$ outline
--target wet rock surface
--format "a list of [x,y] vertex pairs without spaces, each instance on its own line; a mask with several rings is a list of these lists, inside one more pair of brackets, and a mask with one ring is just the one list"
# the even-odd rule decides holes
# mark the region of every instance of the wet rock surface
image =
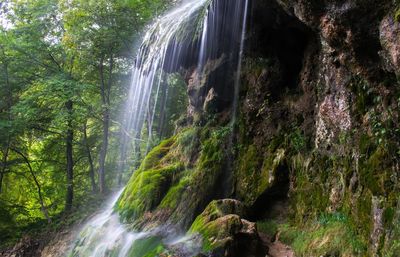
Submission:
[[[335,222],[355,230],[349,235],[361,238],[363,255],[373,256],[390,248],[396,238],[394,214],[398,208],[397,203],[399,184],[399,134],[399,83],[396,77],[400,72],[400,24],[393,19],[392,1],[384,0],[351,1],[287,0],[269,1],[253,0],[242,73],[237,131],[230,137],[230,128],[227,123],[233,89],[232,76],[224,83],[216,83],[224,68],[224,56],[208,61],[202,74],[188,68],[188,115],[195,119],[206,114],[213,117],[195,125],[213,124],[203,128],[190,128],[173,139],[173,143],[161,147],[148,156],[153,163],[141,171],[154,183],[158,177],[161,186],[138,182],[132,186],[143,204],[135,205],[127,194],[119,207],[127,209],[127,216],[137,215],[141,222],[140,227],[154,227],[167,222],[177,224],[184,230],[191,226],[189,233],[193,240],[203,242],[202,256],[265,256],[271,247],[270,256],[290,255],[294,252],[285,246],[259,235],[254,221],[264,216],[273,201],[284,199],[290,206],[291,216],[296,226],[303,228],[325,214],[339,217]],[[233,183],[224,189],[226,174],[230,174]],[[326,236],[313,245],[326,244]],[[141,190],[145,185],[149,189],[143,195]],[[225,156],[233,152],[235,156],[230,159]],[[232,152],[232,142],[238,145]],[[327,250],[320,255],[332,253]],[[233,199],[214,200],[228,197]]]
[[212,201],[201,214],[197,217],[189,231],[196,238],[199,234],[203,244],[203,252],[215,257],[220,256],[230,256],[235,257],[244,256],[260,256],[264,257],[268,250],[262,243],[262,241],[258,234],[256,224],[241,218],[245,215],[246,211],[242,203],[236,200],[230,199],[224,199],[222,200]]

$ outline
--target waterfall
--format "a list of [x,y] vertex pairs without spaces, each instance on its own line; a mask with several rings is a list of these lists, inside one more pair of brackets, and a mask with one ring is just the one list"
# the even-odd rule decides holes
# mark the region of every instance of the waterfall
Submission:
[[79,234],[77,240],[68,256],[81,257],[98,257],[107,256],[126,257],[135,240],[147,236],[147,233],[134,233],[127,230],[125,226],[120,223],[118,215],[113,210],[114,206],[121,194],[123,190],[120,190],[120,192],[116,193],[107,204],[105,208],[87,222]]
[[[148,28],[138,52],[132,71],[131,85],[127,97],[127,101],[123,112],[120,151],[122,165],[119,172],[122,172],[127,163],[127,156],[131,156],[134,142],[143,142],[142,133],[147,132],[147,149],[152,138],[155,115],[163,76],[168,73],[178,72],[182,70],[191,71],[192,80],[199,82],[190,90],[197,91],[191,104],[195,112],[202,108],[207,95],[210,91],[215,92],[220,97],[221,101],[230,103],[233,121],[236,114],[236,107],[239,90],[239,78],[248,5],[248,0],[183,0],[178,6],[158,19]],[[81,257],[85,256],[101,257],[110,256],[125,257],[140,256],[135,247],[136,242],[154,235],[156,231],[135,233],[120,223],[118,215],[113,210],[114,205],[122,193],[121,191],[113,196],[105,209],[88,221],[82,229],[68,256]],[[197,248],[184,237],[179,239],[168,237],[159,239],[165,245],[189,245],[189,248]],[[189,250],[187,255],[192,255]]]

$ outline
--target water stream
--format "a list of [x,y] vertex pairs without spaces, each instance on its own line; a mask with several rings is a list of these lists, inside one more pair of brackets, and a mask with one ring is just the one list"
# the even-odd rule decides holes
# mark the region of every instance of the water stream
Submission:
[[120,223],[118,214],[114,212],[113,208],[123,190],[118,191],[120,192],[114,194],[103,210],[102,210],[85,224],[78,236],[78,238],[68,256],[85,256],[90,257],[113,256],[123,257],[127,255],[134,241],[140,238],[147,236],[147,233],[134,233],[129,231],[125,226]]
[[[177,72],[183,69],[190,70],[200,78],[196,79],[205,85],[197,85],[201,90],[198,97],[204,100],[207,94],[211,88],[215,89],[220,97],[234,105],[237,105],[240,67],[243,49],[245,24],[248,5],[248,0],[184,0],[176,7],[158,19],[148,28],[138,52],[132,71],[131,85],[127,98],[127,102],[123,112],[123,131],[121,141],[121,161],[125,162],[127,156],[132,155],[132,151],[135,140],[141,140],[144,129],[148,132],[147,145],[151,140],[154,121],[163,75],[167,73]],[[133,232],[120,222],[118,214],[114,212],[113,208],[123,190],[112,196],[105,209],[88,221],[83,227],[68,256],[81,257],[91,256],[96,257],[140,257],[142,249],[136,245],[140,240],[148,238],[156,232]],[[168,236],[164,233],[162,237],[145,244],[156,247],[161,240],[164,245],[188,245],[194,251],[186,251],[185,255],[191,256],[196,252],[192,242],[184,236],[179,238]],[[221,60],[221,68],[211,76],[209,61]],[[232,115],[234,120],[236,110],[234,106]],[[229,87],[221,86],[229,83]],[[120,169],[129,164],[125,163]],[[208,78],[206,83],[204,77]]]

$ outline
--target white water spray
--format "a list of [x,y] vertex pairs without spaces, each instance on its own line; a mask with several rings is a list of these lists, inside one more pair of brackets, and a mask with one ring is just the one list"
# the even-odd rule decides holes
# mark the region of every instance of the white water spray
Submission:
[[89,220],[79,234],[78,238],[68,256],[73,257],[103,257],[107,256],[126,257],[134,241],[148,235],[145,233],[135,233],[131,232],[123,225],[119,221],[119,216],[113,210],[114,206],[121,194],[123,190],[121,190],[113,196],[106,206],[104,210]]
[[[179,6],[154,22],[145,35],[141,46],[138,52],[132,72],[131,85],[123,115],[123,134],[121,140],[121,156],[125,159],[129,154],[131,141],[140,139],[143,128],[146,124],[148,136],[148,145],[152,136],[152,131],[163,74],[177,71],[184,65],[188,65],[184,68],[196,67],[197,74],[205,73],[207,62],[212,60],[223,59],[228,65],[226,71],[219,74],[213,83],[222,85],[228,81],[235,86],[226,89],[222,87],[221,94],[227,96],[233,105],[233,119],[236,115],[236,107],[239,89],[239,74],[235,78],[232,72],[240,73],[241,56],[243,51],[246,16],[243,11],[247,12],[248,0],[236,0],[231,2],[227,0],[185,0]],[[123,191],[115,194],[104,210],[87,222],[81,231],[69,254],[72,257],[120,257],[137,256],[132,253],[135,244],[138,240],[148,237],[151,233],[133,233],[124,225],[120,223],[118,215],[113,210],[115,204]],[[167,246],[184,243],[194,249],[193,242],[189,242],[185,236],[178,239],[165,238],[163,243]],[[207,86],[203,94],[208,92],[211,86]],[[193,254],[187,253],[188,257]]]

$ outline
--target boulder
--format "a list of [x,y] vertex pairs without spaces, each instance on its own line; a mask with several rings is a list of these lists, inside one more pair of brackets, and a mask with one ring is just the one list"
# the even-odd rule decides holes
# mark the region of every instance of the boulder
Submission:
[[256,224],[243,219],[241,216],[246,214],[246,210],[243,204],[239,201],[231,199],[224,199],[222,200],[212,201],[200,215],[196,219],[189,230],[189,234],[195,239],[201,239],[203,244],[202,252],[210,256],[242,256],[265,256],[268,250],[262,244],[261,240],[258,235]]

